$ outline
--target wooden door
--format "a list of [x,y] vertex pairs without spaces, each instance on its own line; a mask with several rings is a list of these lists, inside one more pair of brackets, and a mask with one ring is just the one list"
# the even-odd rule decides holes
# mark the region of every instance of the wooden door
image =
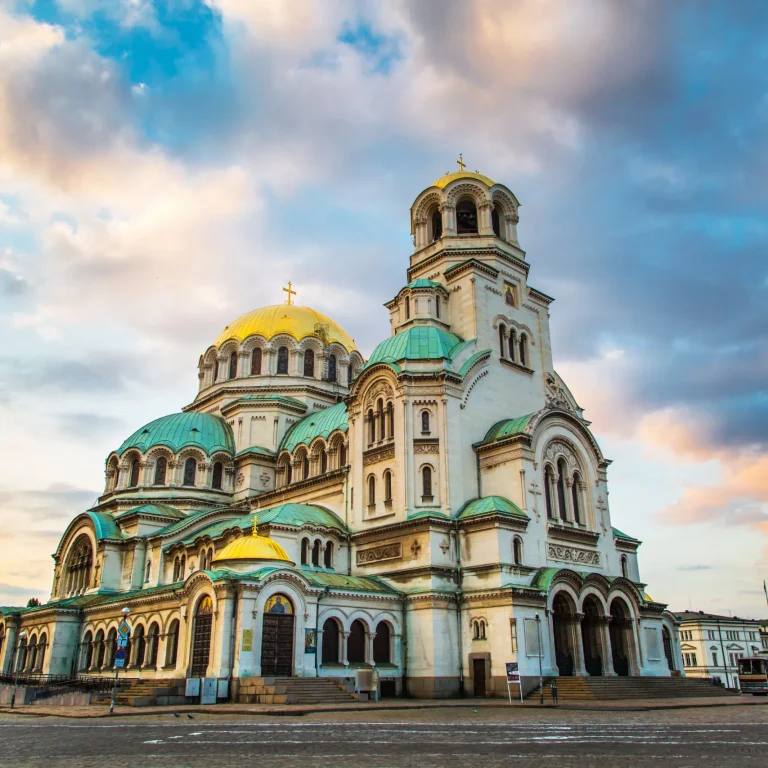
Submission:
[[472,663],[473,669],[473,679],[474,691],[473,695],[476,697],[486,697],[486,668],[484,659],[475,658]]
[[293,666],[294,615],[289,614],[265,613],[263,620],[261,671],[262,676],[292,676]]
[[209,661],[211,636],[212,614],[204,614],[195,616],[195,625],[193,639],[191,677],[204,677],[206,673]]

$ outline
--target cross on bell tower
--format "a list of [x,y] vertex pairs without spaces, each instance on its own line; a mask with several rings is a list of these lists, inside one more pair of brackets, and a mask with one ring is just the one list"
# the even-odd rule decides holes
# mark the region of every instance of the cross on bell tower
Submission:
[[462,171],[465,169],[466,165],[463,161],[463,155],[460,153],[459,159],[456,161],[460,168],[460,171],[464,172]]

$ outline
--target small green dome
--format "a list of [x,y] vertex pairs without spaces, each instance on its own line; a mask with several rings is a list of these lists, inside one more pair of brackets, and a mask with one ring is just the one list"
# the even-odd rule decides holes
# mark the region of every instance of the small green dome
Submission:
[[235,449],[234,438],[230,427],[225,420],[218,416],[204,413],[189,412],[173,414],[154,420],[138,430],[125,440],[117,451],[117,455],[122,455],[127,449],[136,448],[143,452],[154,446],[163,445],[176,452],[185,447],[192,446],[200,448],[209,455],[218,450],[234,453]]
[[397,363],[404,360],[433,360],[442,359],[451,360],[456,349],[463,341],[460,337],[441,328],[431,325],[417,325],[409,328],[382,342],[375,348],[366,364],[366,368],[378,363]]
[[309,414],[293,425],[286,433],[281,442],[279,450],[287,450],[292,452],[298,445],[303,444],[309,445],[316,437],[321,436],[326,439],[336,430],[347,431],[348,427],[348,413],[346,403],[340,402],[321,411]]

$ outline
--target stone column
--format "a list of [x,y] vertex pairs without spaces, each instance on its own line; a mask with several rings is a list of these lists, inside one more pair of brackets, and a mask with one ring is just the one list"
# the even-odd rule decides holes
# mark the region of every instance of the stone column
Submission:
[[517,225],[519,222],[519,216],[515,213],[505,216],[506,230],[506,239],[513,244],[518,245]]
[[341,658],[341,662],[345,667],[349,667],[348,654],[348,639],[351,633],[348,631],[342,631],[340,635],[342,639]]
[[601,644],[603,676],[617,676],[613,665],[612,650],[609,627],[612,617],[608,615],[599,617],[599,622],[601,637]]
[[375,666],[374,657],[374,640],[376,636],[376,632],[367,632],[367,656],[366,661],[370,664]]
[[442,214],[443,224],[443,235],[456,235],[456,224],[455,213],[456,209],[454,205],[443,203],[440,208]]
[[228,377],[228,373],[229,361],[227,357],[222,356],[218,358],[218,375],[214,383],[218,383],[226,381]]
[[572,489],[573,482],[571,478],[566,477],[564,482],[565,488],[566,515],[567,521],[572,523],[575,522],[575,517],[573,508]]
[[478,233],[481,235],[492,235],[493,233],[491,214],[493,205],[492,205],[491,201],[485,200],[480,203],[477,207],[478,211]]
[[584,652],[583,639],[581,627],[581,623],[584,617],[584,613],[576,613],[571,621],[572,635],[572,641],[574,644],[574,674],[583,677],[587,675],[584,661]]

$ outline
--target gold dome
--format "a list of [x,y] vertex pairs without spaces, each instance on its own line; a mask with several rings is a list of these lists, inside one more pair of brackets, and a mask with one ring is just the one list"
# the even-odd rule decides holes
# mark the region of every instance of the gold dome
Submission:
[[234,540],[215,556],[213,562],[239,560],[276,560],[292,562],[283,548],[268,537],[256,535],[247,535]]
[[480,181],[490,187],[492,187],[496,182],[484,175],[476,172],[460,171],[459,172],[449,173],[443,176],[432,184],[441,189],[443,189],[452,182],[458,179],[472,179]]
[[[308,307],[283,304],[264,307],[245,314],[226,327],[216,340],[214,346],[219,347],[230,338],[240,342],[252,335],[260,335],[268,340],[282,333],[289,335],[298,341],[307,336],[314,336],[322,339],[325,343],[338,342],[350,352],[357,349],[354,340],[336,323],[325,315]],[[328,334],[323,340],[323,333]]]

